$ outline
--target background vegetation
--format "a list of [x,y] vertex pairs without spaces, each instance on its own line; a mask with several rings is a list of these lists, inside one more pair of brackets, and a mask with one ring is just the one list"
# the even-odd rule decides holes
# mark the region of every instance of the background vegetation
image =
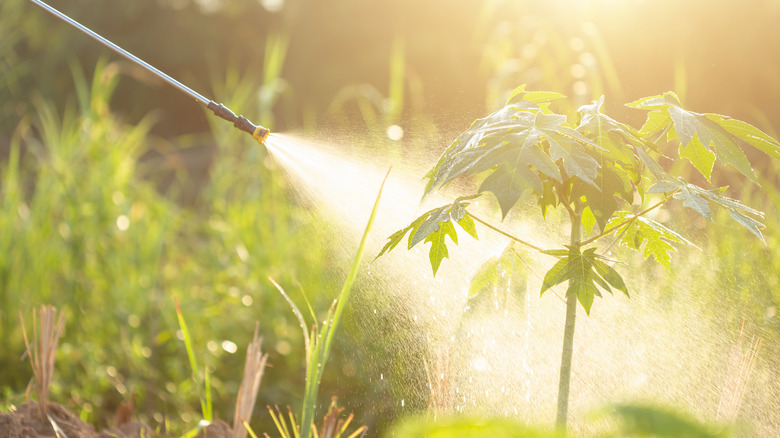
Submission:
[[[180,94],[23,0],[0,2],[0,203],[0,385],[4,404],[18,402],[30,378],[17,315],[47,302],[65,311],[68,322],[51,396],[100,426],[109,423],[115,406],[137,393],[141,417],[156,425],[167,418],[177,430],[199,418],[197,399],[175,317],[173,297],[178,297],[202,360],[212,370],[218,416],[228,419],[243,359],[241,352],[257,319],[271,355],[257,405],[299,403],[304,362],[298,327],[267,277],[288,285],[299,283],[321,310],[338,289],[351,249],[334,244],[316,218],[290,194],[288,184],[266,152]],[[138,0],[130,2],[71,0],[51,4],[193,88],[276,131],[298,131],[316,138],[346,136],[390,161],[427,157],[426,150],[438,152],[472,120],[502,105],[506,93],[519,84],[562,92],[582,104],[607,93],[607,112],[619,118],[644,117],[619,105],[639,97],[675,90],[688,109],[721,113],[750,122],[776,137],[780,126],[780,34],[772,31],[780,16],[778,0],[756,0],[750,3],[658,0],[447,1],[275,0]],[[779,170],[766,162],[756,168],[763,190],[745,192],[740,198],[767,211],[766,247],[742,247],[748,233],[719,217],[711,228],[692,218],[688,232],[707,242],[703,252],[688,254],[672,274],[645,273],[661,295],[692,281],[712,281],[704,300],[712,303],[711,319],[747,317],[768,345],[761,355],[777,362],[780,327],[775,313],[780,295]],[[386,398],[388,387],[374,378],[390,347],[369,344],[349,310],[321,390],[324,404],[334,394],[376,432],[400,415],[400,407]],[[391,142],[384,133],[390,124],[399,124],[407,132],[402,142]],[[258,416],[258,430],[271,430],[266,416]],[[696,278],[704,270],[719,273],[717,279]]]

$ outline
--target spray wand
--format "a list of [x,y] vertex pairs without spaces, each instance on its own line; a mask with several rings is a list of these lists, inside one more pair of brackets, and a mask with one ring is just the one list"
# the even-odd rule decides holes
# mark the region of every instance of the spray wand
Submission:
[[127,51],[45,3],[39,0],[29,0],[32,2],[96,40],[131,61],[159,77],[204,105],[216,115],[233,123],[236,128],[250,134],[258,143],[263,144],[270,133],[270,129],[254,124],[243,116],[237,116],[228,108],[222,104],[210,100]]

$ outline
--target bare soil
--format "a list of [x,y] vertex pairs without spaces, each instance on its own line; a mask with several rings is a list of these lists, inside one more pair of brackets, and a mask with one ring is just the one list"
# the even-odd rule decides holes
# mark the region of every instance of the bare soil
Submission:
[[[97,432],[91,424],[86,423],[57,403],[49,402],[47,406],[46,416],[42,416],[37,402],[27,402],[12,412],[6,413],[0,412],[0,438],[126,438],[150,438],[158,436],[148,425],[126,418],[118,417],[117,426]],[[217,420],[198,434],[198,438],[232,438],[232,431],[226,423]]]

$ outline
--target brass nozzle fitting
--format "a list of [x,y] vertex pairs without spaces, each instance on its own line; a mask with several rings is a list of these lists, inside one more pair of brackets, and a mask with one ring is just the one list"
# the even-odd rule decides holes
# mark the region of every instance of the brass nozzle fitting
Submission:
[[270,130],[266,128],[259,125],[257,125],[252,135],[252,136],[258,143],[263,144],[264,144],[270,133]]
[[270,133],[270,130],[259,125],[255,125],[243,116],[237,116],[228,108],[221,104],[212,101],[207,104],[207,108],[211,110],[218,116],[233,123],[236,128],[252,135],[255,140],[262,144],[264,143]]

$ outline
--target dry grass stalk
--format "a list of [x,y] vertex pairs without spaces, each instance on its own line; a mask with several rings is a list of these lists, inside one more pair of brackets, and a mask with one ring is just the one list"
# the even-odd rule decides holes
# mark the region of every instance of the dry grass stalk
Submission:
[[64,330],[64,315],[60,312],[58,318],[56,309],[52,306],[46,305],[40,307],[40,322],[41,328],[39,337],[37,325],[37,314],[33,308],[33,330],[32,343],[28,337],[25,329],[23,315],[20,312],[20,320],[27,353],[33,370],[41,418],[46,418],[46,409],[51,381],[54,369],[55,357],[59,339]]
[[[345,419],[338,418],[345,409],[337,405],[337,397],[333,397],[331,403],[329,410],[323,419],[322,426],[319,435],[316,432],[316,428],[313,429],[315,438],[339,438],[343,436],[354,418],[354,414],[351,414]],[[368,427],[364,425],[351,433],[347,438],[351,438],[359,436],[367,431]]]
[[737,419],[740,411],[747,385],[749,381],[756,363],[763,341],[763,339],[752,337],[746,352],[742,350],[742,343],[745,323],[745,319],[743,318],[737,343],[732,349],[731,353],[725,382],[719,403],[717,413],[717,418],[724,421],[733,422]]
[[259,327],[259,323],[256,324],[252,342],[248,346],[243,376],[237,397],[233,426],[233,438],[246,438],[247,430],[245,423],[251,418],[265,367],[268,358],[268,354],[263,354],[261,350],[262,338],[258,337]]

